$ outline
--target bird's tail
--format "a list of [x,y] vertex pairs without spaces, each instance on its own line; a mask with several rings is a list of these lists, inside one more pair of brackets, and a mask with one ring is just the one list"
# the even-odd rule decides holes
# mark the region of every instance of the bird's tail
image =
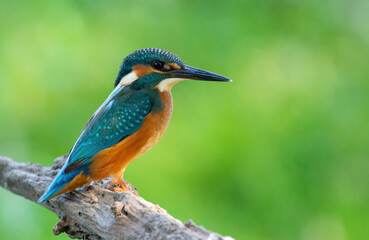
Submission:
[[56,195],[58,195],[64,192],[68,191],[68,189],[66,189],[61,192],[60,191],[77,176],[82,173],[81,169],[78,169],[69,173],[64,173],[64,170],[66,166],[64,165],[62,169],[59,172],[45,193],[39,198],[38,202],[40,203],[44,201],[48,200]]

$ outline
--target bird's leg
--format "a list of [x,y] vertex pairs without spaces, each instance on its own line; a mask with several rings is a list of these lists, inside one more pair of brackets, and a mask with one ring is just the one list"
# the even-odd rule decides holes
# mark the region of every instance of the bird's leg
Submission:
[[139,196],[139,195],[136,188],[129,183],[128,181],[123,180],[122,176],[121,178],[120,176],[119,178],[111,182],[112,184],[116,185],[120,185],[120,187],[114,188],[114,191],[118,192],[129,191],[134,194],[134,195]]

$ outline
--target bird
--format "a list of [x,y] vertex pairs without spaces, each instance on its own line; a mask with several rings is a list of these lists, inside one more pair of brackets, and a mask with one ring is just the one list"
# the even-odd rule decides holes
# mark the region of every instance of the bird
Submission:
[[112,176],[115,180],[111,183],[121,185],[114,191],[132,191],[131,185],[123,179],[124,172],[129,163],[149,150],[159,141],[167,127],[173,111],[173,104],[171,89],[175,84],[184,80],[197,80],[227,82],[233,81],[223,76],[186,65],[181,59],[171,52],[156,48],[143,48],[135,51],[126,57],[121,64],[118,74],[114,83],[114,89],[108,97],[90,118],[86,124],[68,155],[66,161],[44,194],[39,198],[38,202],[43,202],[64,193],[79,188],[96,180],[100,180]]

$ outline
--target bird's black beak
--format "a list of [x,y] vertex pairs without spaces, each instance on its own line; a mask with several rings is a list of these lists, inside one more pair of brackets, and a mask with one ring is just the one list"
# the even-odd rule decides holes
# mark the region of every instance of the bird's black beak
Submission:
[[174,78],[193,79],[194,80],[215,81],[226,82],[231,82],[232,80],[217,74],[206,71],[185,65],[185,69],[175,70],[170,71],[170,75],[173,79]]

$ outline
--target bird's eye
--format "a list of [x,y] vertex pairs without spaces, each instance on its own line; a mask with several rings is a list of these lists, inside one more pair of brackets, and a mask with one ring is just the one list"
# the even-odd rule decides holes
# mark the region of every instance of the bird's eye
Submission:
[[152,67],[159,70],[163,68],[164,64],[163,62],[156,60],[152,62]]

